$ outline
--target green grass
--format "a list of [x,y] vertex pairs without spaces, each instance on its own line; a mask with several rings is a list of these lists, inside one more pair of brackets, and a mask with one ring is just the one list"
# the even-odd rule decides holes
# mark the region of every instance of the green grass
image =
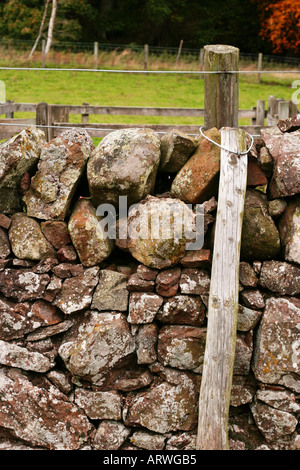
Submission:
[[[6,83],[6,99],[18,102],[28,102],[37,103],[43,101],[54,104],[81,104],[85,102],[95,105],[100,105],[178,107],[204,107],[204,80],[200,80],[198,75],[145,75],[102,73],[72,72],[10,71],[0,71],[0,79]],[[257,74],[249,75],[240,75],[239,96],[239,109],[250,109],[255,106],[258,99],[264,99],[267,105],[268,96],[272,95],[287,100],[291,99],[292,94],[295,90],[291,88],[292,83],[297,77],[281,77],[262,74],[261,83],[257,84]],[[90,116],[90,122],[145,124],[149,123],[158,124],[184,124],[201,125],[204,120],[186,117],[177,118],[173,117],[147,116],[96,116]],[[34,117],[28,113],[16,113],[14,117]],[[80,122],[80,115],[71,115],[72,122]],[[239,124],[249,124],[249,120],[243,120]]]

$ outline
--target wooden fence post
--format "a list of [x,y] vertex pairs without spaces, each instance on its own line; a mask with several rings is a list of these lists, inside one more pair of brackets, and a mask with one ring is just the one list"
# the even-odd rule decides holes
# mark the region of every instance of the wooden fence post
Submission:
[[144,71],[147,71],[148,69],[148,62],[149,48],[148,44],[145,44],[144,47]]
[[216,72],[222,71],[224,73],[213,73],[205,74],[205,129],[215,127],[219,129],[223,127],[238,127],[239,81],[238,73],[235,74],[226,72],[233,71],[238,71],[239,61],[239,49],[235,47],[224,45],[208,45],[204,47],[204,59],[205,71]]
[[[56,122],[62,123],[65,122],[69,122],[69,110],[68,106],[62,105],[48,105],[48,125],[51,126]],[[49,142],[53,137],[54,139],[54,129],[50,126],[48,129],[48,134]],[[63,132],[63,129],[60,129],[60,132]]]
[[175,68],[176,69],[179,63],[181,53],[183,42],[183,40],[181,40],[180,43],[176,59]]
[[256,125],[264,126],[265,116],[265,101],[263,100],[257,100],[256,113]]
[[[258,71],[261,71],[262,67],[262,59],[263,55],[264,54],[260,53],[258,55]],[[259,72],[258,75],[258,85],[260,82],[261,75]]]
[[43,39],[42,42],[42,68],[45,68],[46,62],[46,51],[45,53],[46,47],[46,40]]
[[[237,317],[238,313],[239,278],[240,247],[244,204],[247,180],[247,155],[240,156],[221,149],[221,165],[217,214],[208,311],[208,319],[206,343],[202,377],[200,390],[198,432],[196,450],[228,450],[228,420],[236,342]],[[245,130],[225,128],[221,130],[221,145],[233,151],[246,151],[247,140]]]
[[[83,114],[82,115],[82,123],[85,124],[89,123],[89,114],[85,113]],[[89,106],[89,103],[82,103],[83,106]]]
[[[199,60],[199,66],[200,72],[204,71],[203,70],[204,60],[204,49],[202,48],[200,49]],[[203,79],[203,73],[201,73],[199,75],[199,79]]]
[[[48,120],[48,104],[44,102],[42,102],[37,104],[36,111],[36,125],[39,126],[47,126],[49,125]],[[49,141],[49,128],[47,127],[43,127],[42,129],[45,133],[46,141]]]
[[284,120],[289,118],[289,102],[287,101],[279,101],[278,104],[278,119]]
[[[12,111],[7,113],[6,114],[6,118],[10,118],[10,119],[14,118],[14,112]],[[8,104],[12,104],[15,102],[12,100],[7,100],[6,103]]]
[[98,42],[94,42],[94,68],[97,69],[98,67]]

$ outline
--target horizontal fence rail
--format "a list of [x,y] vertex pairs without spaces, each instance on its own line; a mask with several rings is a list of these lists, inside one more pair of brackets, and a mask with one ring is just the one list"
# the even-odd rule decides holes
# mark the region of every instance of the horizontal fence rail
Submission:
[[[0,121],[0,140],[8,139],[27,126],[34,125],[45,129],[47,141],[57,136],[64,130],[72,128],[85,128],[92,137],[103,137],[112,131],[124,128],[142,127],[151,129],[159,133],[163,134],[175,129],[190,135],[199,135],[200,122],[193,125],[163,124],[141,124],[91,123],[90,119],[92,115],[121,116],[150,116],[173,117],[192,117],[196,119],[204,117],[204,108],[147,107],[127,106],[96,106],[85,103],[81,105],[62,105],[42,103],[27,103],[9,101],[0,105],[0,113],[3,117]],[[297,107],[292,101],[288,102],[270,95],[267,108],[264,100],[257,100],[257,106],[250,109],[239,109],[238,114],[239,119],[250,119],[249,125],[238,126],[245,129],[253,135],[259,135],[262,126],[275,125],[278,119],[289,117],[297,113]],[[28,118],[15,118],[15,113],[34,113],[36,117]],[[81,115],[81,122],[73,123],[69,121],[71,114]]]

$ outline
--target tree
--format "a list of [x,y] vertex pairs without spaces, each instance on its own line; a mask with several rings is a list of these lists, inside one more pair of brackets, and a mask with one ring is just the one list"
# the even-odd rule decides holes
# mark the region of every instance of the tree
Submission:
[[46,0],[45,9],[44,7],[44,12],[41,23],[38,35],[33,47],[30,53],[29,58],[32,57],[33,54],[37,46],[42,34],[46,18],[47,14],[48,7],[50,0]]
[[52,9],[48,27],[47,41],[45,49],[45,54],[47,55],[49,52],[52,42],[53,36],[53,32],[54,26],[57,10],[57,0],[52,0]]
[[260,34],[263,39],[271,42],[273,52],[276,53],[291,52],[297,54],[300,50],[300,0],[280,0],[274,3],[269,1],[263,0],[261,9],[262,25]]

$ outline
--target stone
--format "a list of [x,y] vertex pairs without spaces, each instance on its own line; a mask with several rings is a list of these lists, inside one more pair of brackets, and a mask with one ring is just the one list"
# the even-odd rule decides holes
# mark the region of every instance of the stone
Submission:
[[133,273],[129,278],[127,284],[127,288],[129,292],[150,292],[154,291],[155,287],[155,281],[153,280],[149,280],[141,279],[138,274],[139,273]]
[[294,432],[297,426],[298,422],[295,416],[290,413],[283,411],[277,410],[265,404],[256,401],[251,407],[252,414],[257,425],[259,429],[262,433],[268,443],[280,440],[282,437],[289,436]]
[[27,269],[20,269],[18,270],[9,268],[0,273],[0,290],[5,297],[21,302],[31,300],[36,300],[41,298],[50,280],[49,274],[41,274],[43,275],[36,274]]
[[299,349],[298,345],[300,340],[299,329],[300,300],[294,297],[284,298],[271,297],[266,302],[265,310],[256,335],[256,345],[254,351],[252,368],[256,378],[260,381],[266,384],[281,384],[293,389],[297,384],[293,385],[289,377],[299,375],[300,370]]
[[7,230],[9,229],[11,222],[11,221],[10,217],[9,217],[4,214],[1,214],[0,212],[0,227],[1,227]]
[[52,370],[47,373],[47,377],[50,381],[52,383],[63,393],[66,395],[72,391],[73,387],[70,376],[66,373],[59,370]]
[[193,250],[187,251],[185,255],[181,260],[180,262],[183,267],[188,268],[194,268],[209,269],[211,266],[211,251],[208,249],[202,249],[204,248],[197,250]]
[[77,254],[75,250],[72,245],[68,245],[61,248],[57,251],[57,256],[60,262],[75,262],[77,258]]
[[114,391],[93,391],[76,387],[74,401],[78,406],[79,408],[83,409],[89,418],[93,420],[121,420],[121,395]]
[[196,450],[196,446],[197,434],[196,432],[185,432],[181,433],[178,433],[174,435],[167,440],[166,448],[164,449],[169,450],[184,451],[188,450],[189,451],[193,450],[192,451]]
[[179,131],[175,130],[171,130],[171,131],[161,137],[161,156],[159,170],[164,172],[171,173],[178,173],[179,171],[184,165],[191,156],[197,147],[196,141],[192,138]]
[[98,283],[99,275],[99,268],[95,267],[91,268],[87,268],[84,272],[82,276],[78,276],[64,281],[60,291],[57,295],[53,303],[56,306],[64,313],[68,315],[73,314],[76,312],[89,308],[91,306],[94,290]]
[[247,186],[263,186],[267,184],[268,182],[267,178],[264,172],[260,166],[257,158],[249,154],[248,155],[247,176]]
[[11,225],[9,231],[9,238],[14,255],[20,259],[34,260],[38,261],[42,259],[55,256],[55,251],[51,245],[44,236],[41,230],[40,225],[36,220],[23,213],[15,213],[11,219]]
[[188,431],[194,428],[196,424],[197,408],[198,404],[197,395],[197,389],[192,379],[186,374],[185,379],[180,385],[174,385],[164,382],[154,386],[146,391],[137,393],[133,396],[128,398],[124,408],[123,417],[126,426],[141,426],[151,431],[162,434],[172,431]]
[[300,264],[300,196],[290,199],[288,203],[287,208],[284,213],[279,222],[279,231],[282,245],[282,249],[285,260],[294,263]]
[[103,218],[96,215],[96,210],[89,199],[80,199],[77,203],[73,211],[68,224],[68,228],[71,238],[73,244],[83,265],[87,267],[91,267],[99,264],[107,258],[112,252],[114,245],[114,241],[107,236],[101,224]]
[[136,430],[130,438],[130,442],[131,442],[136,446],[143,449],[150,450],[163,450],[164,448],[165,443],[166,439],[166,436],[159,434],[152,433],[144,430]]
[[11,251],[10,244],[6,231],[0,227],[0,259],[4,259],[8,257],[10,255]]
[[91,154],[94,147],[93,142],[86,130],[80,130],[74,129],[64,131],[61,135],[53,139],[42,147],[37,172],[31,180],[31,184],[29,189],[23,198],[27,208],[27,212],[28,216],[44,220],[65,220],[74,194],[80,179],[85,169],[87,161]]
[[136,337],[137,349],[136,354],[137,352],[137,364],[150,364],[154,363],[157,359],[157,349],[156,351],[158,336],[158,326],[153,323],[145,324],[140,326]]
[[267,147],[264,146],[260,148],[260,149],[258,157],[259,164],[261,168],[269,178],[272,174],[273,170],[273,162],[274,164],[272,157],[269,152],[267,148]]
[[93,450],[118,450],[125,441],[131,432],[122,422],[113,420],[109,421],[103,420],[99,425],[93,441]]
[[253,331],[247,332],[237,332],[235,358],[234,362],[233,373],[234,375],[247,376],[250,372],[251,361],[253,352]]
[[[195,204],[202,203],[212,197],[217,195],[218,189],[218,184],[220,169],[220,148],[203,137],[201,137],[197,148],[191,157],[176,175],[171,187],[171,197],[177,197],[187,203]],[[221,142],[221,134],[215,127],[204,132],[204,135],[220,145]]]
[[101,389],[112,390],[116,390],[124,392],[128,392],[144,388],[151,384],[153,380],[153,376],[149,370],[135,365],[135,368],[131,369],[127,368],[113,370],[108,373],[105,379],[105,382]]
[[284,133],[287,132],[293,132],[300,129],[300,114],[298,113],[293,116],[287,119],[282,119],[277,122],[277,126],[280,130],[280,131]]
[[130,294],[129,303],[129,313],[127,319],[129,323],[136,324],[152,323],[157,313],[163,302],[163,298],[157,294],[151,293],[141,293],[137,292]]
[[196,217],[192,210],[180,200],[167,197],[155,197],[149,196],[135,206],[129,213],[127,221],[127,234],[123,231],[117,235],[119,240],[122,237],[126,239],[126,247],[133,257],[143,264],[151,268],[158,269],[168,268],[178,264],[185,254],[187,245],[195,240],[197,236]]
[[263,389],[259,389],[256,394],[256,398],[261,402],[263,402],[274,408],[291,413],[300,413],[300,407],[299,400],[295,394],[285,389],[277,389],[268,388],[268,386],[263,386]]
[[68,330],[73,326],[73,322],[69,320],[64,320],[66,321],[62,321],[59,323],[55,324],[38,328],[33,332],[28,334],[26,340],[27,341],[33,342],[40,341],[46,339],[47,339],[52,336],[58,335]]
[[160,158],[160,140],[158,134],[149,129],[137,128],[139,129],[125,129],[112,132],[104,138],[94,151],[87,165],[87,175],[90,192],[94,206],[97,207],[102,203],[111,204],[115,207],[119,207],[119,196],[127,196],[127,206],[129,207],[143,199],[153,191]]
[[282,296],[287,295],[291,296],[296,295],[300,293],[300,266],[293,265],[289,263],[280,261],[264,261],[262,267],[260,274],[260,285],[266,289],[270,290],[270,291]]
[[186,294],[201,295],[209,293],[210,285],[210,277],[207,270],[199,269],[186,268],[182,270],[180,282],[180,290],[182,294]]
[[263,309],[265,305],[265,300],[263,295],[260,291],[259,289],[248,289],[241,292],[240,293],[240,299],[243,305],[250,308],[251,309]]
[[98,385],[103,385],[105,377],[109,371],[117,367],[124,366],[128,360],[132,358],[136,348],[134,339],[130,332],[128,324],[125,317],[122,313],[108,312],[100,312],[92,311],[82,319],[79,325],[60,346],[59,353],[64,361],[67,368],[73,375]]
[[185,295],[181,295],[179,294],[165,301],[161,307],[158,313],[156,318],[162,323],[173,324],[178,324],[194,326],[203,326],[206,316],[206,309],[199,296]]
[[281,216],[286,209],[287,207],[287,202],[283,199],[275,199],[271,201],[268,201],[268,211],[271,217],[277,218],[277,217]]
[[246,287],[257,287],[258,283],[258,278],[254,270],[250,264],[246,262],[240,262],[239,267],[239,281]]
[[100,271],[99,279],[99,283],[93,295],[92,308],[101,311],[113,310],[114,311],[120,311],[122,312],[127,311],[128,305],[128,301],[129,293],[127,289],[127,277],[120,273],[105,269]]
[[60,291],[62,287],[62,281],[61,279],[54,275],[53,275],[50,280],[49,284],[48,284],[44,293],[43,298],[44,300],[49,302],[53,302],[56,296]]
[[205,345],[206,335],[206,329],[189,326],[168,325],[161,327],[158,338],[158,360],[165,366],[173,367],[182,370],[188,370],[201,374],[203,365]]
[[242,230],[241,243],[241,260],[263,260],[276,258],[280,250],[280,239],[278,230],[273,220],[270,216],[267,209],[267,197],[262,193],[254,189],[248,189],[246,192]]
[[253,397],[256,391],[255,382],[250,376],[240,376],[234,375],[233,377],[231,390],[230,405],[236,407],[252,402]]
[[[59,261],[55,258],[51,257],[49,258],[44,258],[38,263],[33,265],[32,270],[32,272],[36,273],[37,274],[43,274],[50,273],[54,267],[58,265]],[[28,267],[32,266],[32,265],[33,264],[29,265],[30,261],[25,262],[27,267]]]
[[0,145],[0,212],[7,214],[12,214],[21,210],[21,195],[19,191],[22,177],[27,172],[33,171],[40,157],[41,149],[45,142],[45,135],[43,131],[31,126],[30,126]]
[[50,324],[54,324],[61,321],[61,317],[53,306],[47,303],[41,304],[42,301],[38,301],[32,304],[28,302],[22,303],[15,303],[1,296],[0,299],[0,339],[7,341],[18,338],[20,338],[42,326],[46,326]]
[[38,446],[50,450],[77,450],[88,441],[90,435],[94,428],[88,420],[84,412],[80,409],[46,379],[41,376],[32,376],[17,369],[2,367],[0,371],[0,391],[1,395],[0,408],[0,426],[10,431],[13,436],[34,447]]
[[41,373],[46,372],[55,365],[45,356],[37,352],[31,352],[26,349],[15,344],[0,340],[0,364],[8,366]]
[[268,129],[263,129],[261,134],[266,146],[270,153],[274,161],[273,175],[268,190],[272,199],[280,197],[291,196],[300,192],[300,155],[299,151],[300,137],[300,131],[298,130],[294,132],[282,134],[279,129],[272,127]]
[[162,271],[157,275],[156,280],[156,292],[161,295],[165,297],[173,297],[177,292],[179,285],[180,278],[181,274],[181,270],[180,267],[174,267],[172,268],[166,269]]
[[237,326],[237,330],[240,331],[246,332],[254,329],[258,323],[262,315],[262,311],[251,309],[239,304],[238,311]]
[[48,241],[52,244],[54,248],[58,250],[71,242],[66,222],[60,221],[47,220],[41,222],[41,229],[44,235]]
[[[61,263],[56,265],[52,268],[52,272],[59,278],[62,279],[66,279],[74,277],[80,277],[84,275],[85,269],[82,264],[65,263]],[[87,269],[91,269],[93,268],[89,268]]]
[[152,269],[144,265],[138,265],[137,268],[136,273],[141,280],[150,281],[155,281],[156,278],[159,272],[157,269]]

